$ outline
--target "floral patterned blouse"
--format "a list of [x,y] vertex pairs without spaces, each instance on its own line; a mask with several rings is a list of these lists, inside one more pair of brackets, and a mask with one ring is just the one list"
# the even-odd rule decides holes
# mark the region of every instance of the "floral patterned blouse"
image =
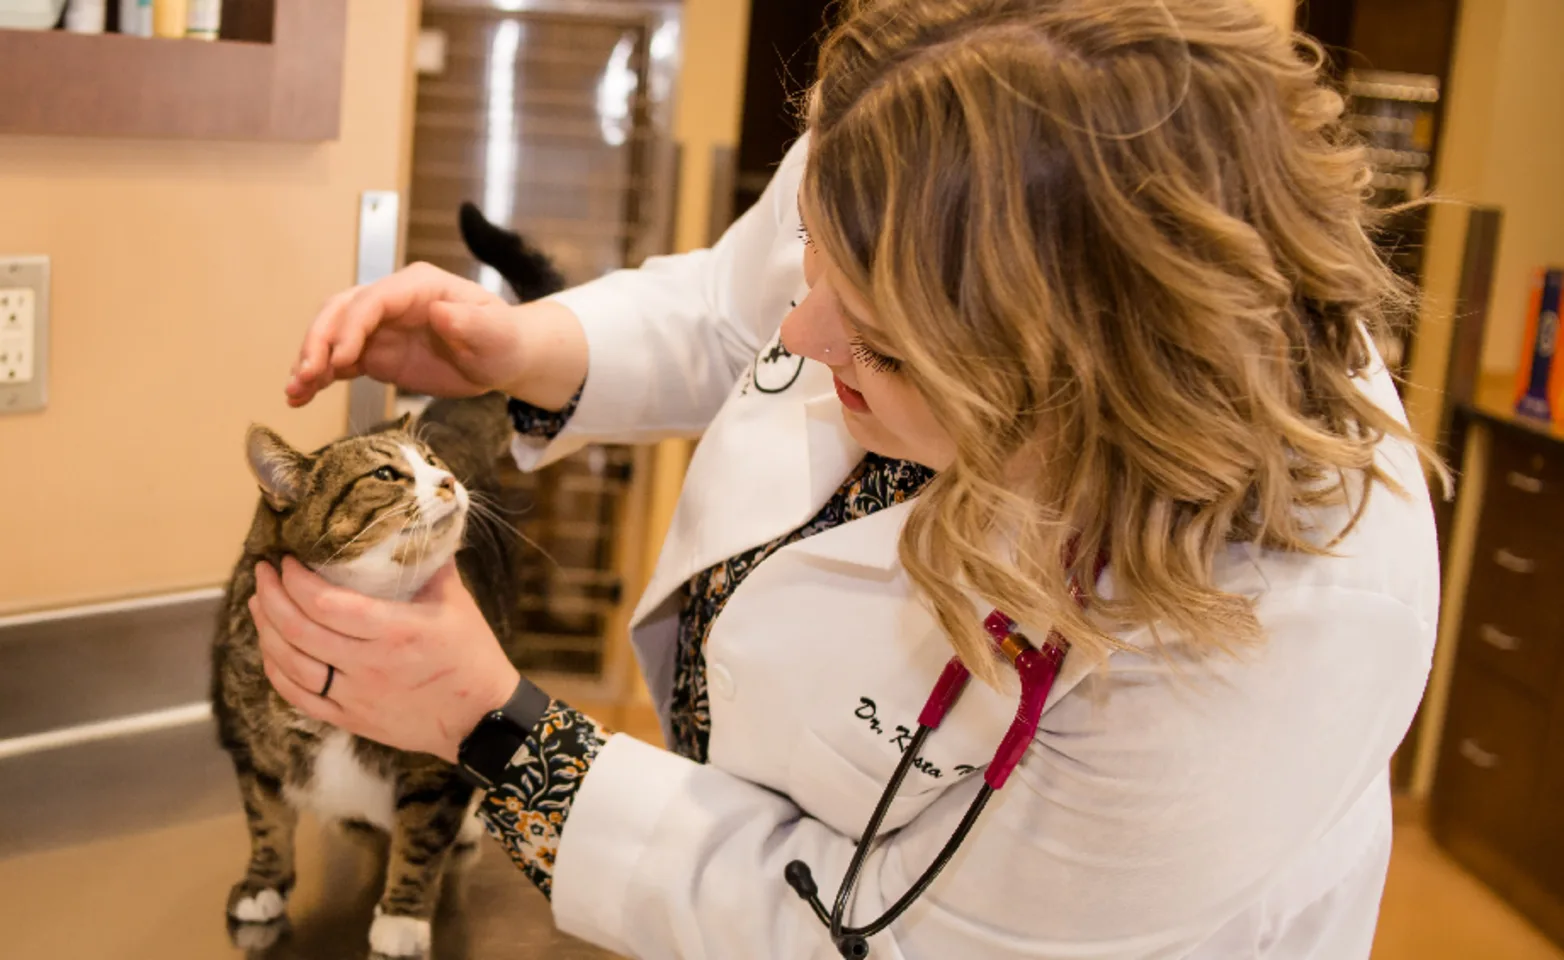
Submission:
[[[902,502],[919,494],[934,472],[916,463],[868,454],[814,518],[792,532],[708,568],[687,582],[679,625],[670,718],[673,737],[670,749],[701,764],[707,761],[711,725],[704,647],[712,625],[734,590],[756,566],[787,545]],[[556,700],[534,731],[538,749],[519,753],[480,806],[489,831],[506,849],[512,860],[548,896],[559,839],[576,793],[609,733],[591,718]],[[574,410],[579,396],[557,414],[512,401],[510,410],[517,430],[525,435],[548,438],[558,435]]]

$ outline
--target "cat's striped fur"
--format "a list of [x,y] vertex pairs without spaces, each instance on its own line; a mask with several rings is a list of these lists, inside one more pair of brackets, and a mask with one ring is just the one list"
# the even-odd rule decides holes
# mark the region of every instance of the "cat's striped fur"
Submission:
[[[265,678],[247,603],[255,588],[254,565],[294,555],[330,580],[365,593],[403,600],[412,595],[460,548],[468,518],[468,493],[433,446],[398,424],[369,434],[339,441],[309,455],[299,454],[263,428],[252,430],[248,451],[264,493],[230,586],[214,655],[214,705],[222,744],[233,759],[251,832],[252,854],[245,877],[230,894],[229,916],[239,922],[269,922],[280,917],[294,878],[293,836],[299,810],[308,809],[328,820],[366,824],[390,834],[388,876],[370,938],[376,953],[392,956],[419,955],[429,947],[428,926],[448,861],[459,844],[474,845],[480,829],[471,813],[472,790],[450,765],[436,758],[389,749],[304,717],[279,697]],[[473,552],[465,568],[491,573],[508,565],[485,537],[486,557]],[[503,405],[481,399],[459,405],[488,405],[495,416],[504,417]],[[489,596],[484,606],[504,611],[506,598]],[[464,446],[469,438],[451,435],[449,442]]]
[[[263,493],[230,583],[213,648],[212,696],[221,744],[232,757],[251,834],[250,864],[228,899],[228,914],[237,938],[253,942],[257,930],[281,920],[295,879],[294,832],[301,808],[346,825],[384,832],[390,837],[386,884],[368,937],[373,955],[403,957],[428,953],[430,922],[447,868],[474,848],[482,829],[472,811],[474,792],[449,764],[431,756],[402,752],[356,737],[302,715],[280,698],[264,675],[248,602],[255,592],[255,564],[293,555],[331,581],[369,594],[400,598],[411,597],[452,555],[495,634],[509,649],[515,642],[511,620],[521,552],[514,532],[498,528],[483,536],[463,536],[470,527],[469,494],[497,493],[497,464],[512,435],[504,396],[493,394],[468,400],[436,400],[412,426],[404,418],[304,455],[266,428],[254,427],[247,438],[248,460]],[[462,229],[480,257],[498,269],[525,300],[550,293],[562,284],[549,262],[517,237],[490,224],[464,210]]]

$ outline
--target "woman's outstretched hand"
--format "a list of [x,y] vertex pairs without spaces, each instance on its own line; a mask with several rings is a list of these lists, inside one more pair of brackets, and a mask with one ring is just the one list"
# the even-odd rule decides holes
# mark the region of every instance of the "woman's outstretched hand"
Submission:
[[473,396],[519,379],[523,366],[519,327],[511,305],[477,284],[427,264],[414,264],[374,283],[348,290],[330,300],[310,325],[285,392],[294,406],[303,405],[334,381],[364,375],[414,392],[440,396]]
[[[377,600],[330,584],[290,557],[279,571],[265,562],[256,568],[257,590],[249,605],[258,631],[265,672],[276,690],[304,714],[391,747],[430,754],[454,763],[460,743],[486,713],[505,705],[521,678],[507,658],[451,562],[439,572],[410,603]],[[328,665],[333,669],[327,698],[318,695],[327,685]]]
[[466,397],[497,390],[547,409],[561,409],[576,392],[586,375],[587,345],[578,319],[567,308],[546,300],[515,307],[474,282],[420,262],[373,283],[349,289],[330,300],[311,323],[285,389],[291,405],[303,406],[335,381],[364,376],[416,393],[444,397]]

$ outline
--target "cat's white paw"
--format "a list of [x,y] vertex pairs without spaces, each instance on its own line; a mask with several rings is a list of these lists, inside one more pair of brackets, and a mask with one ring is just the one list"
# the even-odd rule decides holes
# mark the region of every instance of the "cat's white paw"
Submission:
[[269,950],[280,940],[288,925],[285,920],[265,924],[255,923],[239,923],[234,925],[229,933],[233,946],[249,955],[259,954]]
[[287,904],[286,897],[276,890],[267,888],[247,896],[242,897],[235,901],[229,912],[233,919],[246,923],[268,923],[280,917],[285,913]]
[[431,926],[429,921],[412,917],[385,915],[377,905],[374,918],[369,934],[370,949],[376,954],[391,957],[419,957],[427,955],[431,944]]

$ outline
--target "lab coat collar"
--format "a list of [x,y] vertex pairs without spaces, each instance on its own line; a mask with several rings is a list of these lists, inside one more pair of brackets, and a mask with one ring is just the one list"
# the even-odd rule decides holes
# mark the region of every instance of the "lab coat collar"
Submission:
[[[693,576],[708,567],[787,534],[809,521],[826,504],[867,452],[848,433],[829,369],[812,361],[805,361],[790,392],[800,396],[790,402],[752,395],[727,403],[697,448],[658,563],[632,621],[639,622]],[[874,543],[854,530],[855,522],[820,535],[849,531],[840,547],[852,558],[865,551],[875,563],[882,563]]]
[[[910,500],[798,542],[785,549],[791,553],[842,565],[888,571],[895,569],[899,563],[899,547],[901,531],[916,501]],[[1045,712],[1108,659],[1110,652],[1104,649],[1073,647],[1064,660],[1045,707]],[[1019,629],[1035,645],[1039,645],[1048,637],[1049,627],[1023,624]],[[974,617],[981,619],[992,609],[974,595],[973,600]],[[1105,594],[1111,588],[1106,570],[1099,588]],[[1020,687],[1010,684],[1015,688],[1006,691],[1007,696],[1018,691]]]
[[844,565],[890,571],[899,563],[899,546],[901,531],[915,504],[915,500],[908,500],[855,521],[836,527],[800,541],[786,548],[791,552]]
[[[810,513],[817,512],[839,489],[846,478],[868,452],[848,432],[841,404],[834,391],[814,397],[803,403],[804,439],[807,454]],[[908,500],[901,503],[804,539],[788,547],[789,551],[846,565],[890,571],[899,563],[899,535],[916,500]]]

